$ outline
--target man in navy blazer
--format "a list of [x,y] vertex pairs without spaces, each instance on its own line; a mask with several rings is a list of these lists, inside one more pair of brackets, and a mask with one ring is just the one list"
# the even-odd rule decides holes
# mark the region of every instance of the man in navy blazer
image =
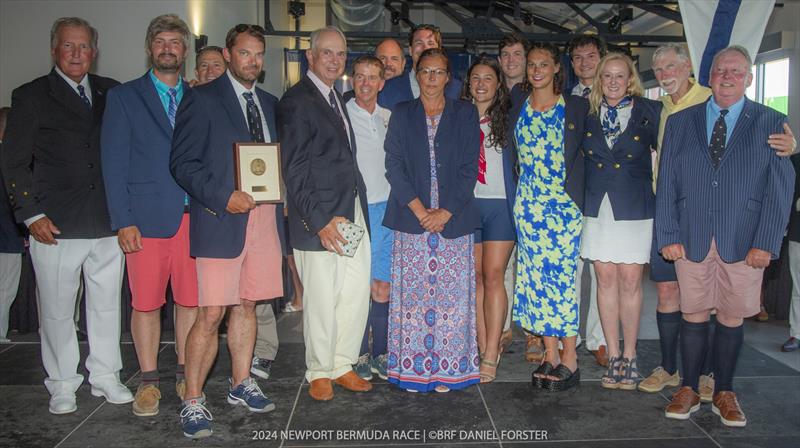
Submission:
[[188,336],[186,354],[186,391],[180,416],[184,435],[191,438],[211,436],[211,415],[206,406],[202,388],[217,353],[219,324],[228,311],[228,347],[231,354],[232,374],[227,400],[229,404],[246,406],[251,412],[270,412],[276,407],[263,393],[254,379],[249,376],[256,333],[255,302],[283,296],[281,275],[282,259],[278,228],[282,223],[282,207],[271,204],[256,205],[253,196],[235,187],[233,147],[236,142],[276,141],[275,106],[277,99],[254,85],[262,68],[265,42],[261,26],[240,24],[228,31],[224,55],[229,68],[224,76],[188,91],[179,107],[173,139],[170,169],[177,182],[189,193],[191,222],[190,253],[196,258],[199,292],[199,309],[197,319]]
[[179,75],[188,51],[190,31],[185,22],[174,14],[165,14],[152,19],[146,34],[146,46],[151,68],[141,77],[109,90],[101,135],[102,165],[112,228],[116,231],[119,244],[125,254],[132,301],[131,329],[141,372],[140,381],[133,405],[133,414],[139,416],[152,416],[158,414],[160,397],[157,358],[160,342],[161,307],[166,303],[166,287],[170,281],[175,304],[175,334],[177,358],[176,391],[180,397],[185,389],[184,373],[186,336],[196,317],[197,297],[197,279],[194,259],[189,254],[189,230],[188,197],[169,172],[169,157],[177,108],[189,86]]
[[[0,171],[0,342],[10,342],[6,335],[9,329],[9,313],[17,293],[21,271],[22,261],[22,254],[24,250],[24,241],[19,227],[15,221],[2,176]],[[2,141],[6,125],[7,116],[10,111],[10,107],[1,107],[0,112],[0,155],[2,151]]]
[[706,102],[670,116],[666,125],[656,199],[656,229],[658,245],[665,259],[674,260],[680,287],[682,368],[683,386],[673,397],[665,412],[667,418],[686,419],[699,408],[698,382],[708,342],[707,331],[711,309],[717,309],[714,344],[715,388],[711,408],[725,426],[745,427],[746,420],[732,387],[732,378],[743,339],[743,318],[758,313],[763,270],[772,259],[778,257],[790,210],[795,174],[790,161],[775,154],[768,144],[769,135],[780,133],[786,117],[778,112],[749,100],[743,95],[752,81],[751,60],[747,50],[739,46],[732,46],[720,51],[714,58],[710,75],[711,98]]
[[[378,104],[382,107],[392,110],[396,104],[418,98],[420,94],[415,74],[416,65],[422,52],[430,48],[442,48],[442,40],[439,28],[433,25],[424,24],[413,28],[409,34],[409,53],[412,59],[412,65],[400,75],[386,81],[385,85],[378,97]],[[462,84],[458,79],[452,78],[445,87],[445,96],[450,99],[460,99]]]

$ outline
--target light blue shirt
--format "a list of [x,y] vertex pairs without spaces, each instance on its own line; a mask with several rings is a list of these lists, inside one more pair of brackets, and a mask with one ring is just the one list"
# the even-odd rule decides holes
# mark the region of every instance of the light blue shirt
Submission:
[[[165,113],[169,114],[169,107],[170,97],[168,90],[172,88],[157,78],[151,68],[149,71],[149,76],[155,87],[160,100],[165,111]],[[179,81],[177,85],[174,89],[176,90],[176,106],[179,105],[182,99],[184,91],[183,86],[183,82]]]
[[[727,129],[726,136],[726,142],[730,141],[732,133],[744,106],[745,100],[744,95],[740,100],[728,108],[728,113],[725,117],[725,121]],[[715,101],[713,95],[707,103],[706,111],[707,139],[708,144],[710,144],[711,137],[715,123],[719,117],[721,108]]]

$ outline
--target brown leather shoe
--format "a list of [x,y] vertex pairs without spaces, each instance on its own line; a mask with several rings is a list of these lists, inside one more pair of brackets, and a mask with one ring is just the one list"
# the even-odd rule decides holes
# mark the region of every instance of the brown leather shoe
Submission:
[[322,378],[315,380],[311,381],[309,390],[309,394],[314,400],[321,401],[327,401],[332,399],[334,394],[333,393],[332,383],[330,379],[326,378]]
[[715,394],[713,398],[712,407],[713,413],[719,416],[722,423],[727,426],[732,427],[744,427],[746,424],[746,418],[738,403],[735,393],[730,391],[723,391]]
[[683,386],[673,395],[672,400],[667,406],[665,410],[665,416],[672,419],[685,420],[689,419],[692,413],[700,409],[700,396],[688,386]]
[[364,392],[372,390],[372,383],[361,378],[353,371],[348,371],[348,372],[335,379],[334,382],[345,389],[356,392]]
[[534,335],[528,334],[526,336],[526,346],[525,355],[527,362],[541,364],[544,358],[545,351],[542,337]]
[[600,366],[607,367],[608,365],[608,357],[607,350],[605,345],[600,345],[597,350],[589,350],[594,356],[596,361]]

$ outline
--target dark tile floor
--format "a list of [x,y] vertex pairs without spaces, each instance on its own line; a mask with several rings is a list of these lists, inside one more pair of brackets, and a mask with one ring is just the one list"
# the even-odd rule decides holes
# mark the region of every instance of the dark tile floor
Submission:
[[[735,384],[749,423],[745,429],[730,429],[722,426],[706,404],[690,421],[665,420],[662,413],[670,392],[655,394],[603,390],[598,384],[602,371],[581,348],[581,386],[556,395],[528,387],[532,367],[522,359],[523,341],[517,339],[503,359],[496,382],[446,394],[408,394],[378,379],[371,393],[355,394],[336,387],[334,401],[319,404],[309,398],[303,379],[304,356],[298,315],[282,315],[278,322],[283,343],[270,380],[260,382],[265,392],[277,403],[277,410],[268,414],[252,414],[241,407],[231,408],[225,401],[229,363],[224,341],[206,389],[215,432],[211,438],[194,442],[183,437],[179,428],[179,405],[169,367],[175,364],[174,344],[164,344],[160,357],[163,396],[160,415],[150,418],[134,418],[129,405],[112,405],[90,395],[87,383],[78,392],[78,412],[57,417],[48,413],[38,343],[32,342],[0,346],[0,447],[182,447],[251,446],[255,447],[332,446],[423,446],[427,447],[534,446],[631,448],[646,447],[799,447],[800,438],[800,372],[745,344],[740,358]],[[642,340],[638,349],[641,371],[650,371],[660,359],[656,340]],[[134,349],[130,343],[124,343],[122,380],[133,387],[138,383]],[[89,346],[82,343],[81,350],[84,360]]]

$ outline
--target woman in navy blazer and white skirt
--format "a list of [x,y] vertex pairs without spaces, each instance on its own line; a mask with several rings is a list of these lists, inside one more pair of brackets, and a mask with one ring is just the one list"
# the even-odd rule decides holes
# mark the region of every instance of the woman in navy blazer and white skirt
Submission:
[[[634,390],[641,379],[636,362],[636,345],[642,301],[642,278],[644,265],[649,262],[652,238],[655,198],[652,187],[652,154],[657,144],[661,104],[642,97],[643,91],[641,83],[632,61],[628,56],[620,53],[610,53],[600,61],[594,83],[596,87],[589,96],[590,109],[582,145],[586,162],[586,188],[581,253],[581,257],[593,262],[598,280],[598,308],[609,352],[608,369],[601,382],[602,387],[613,389]],[[619,330],[620,321],[623,329],[624,353],[620,351]]]

